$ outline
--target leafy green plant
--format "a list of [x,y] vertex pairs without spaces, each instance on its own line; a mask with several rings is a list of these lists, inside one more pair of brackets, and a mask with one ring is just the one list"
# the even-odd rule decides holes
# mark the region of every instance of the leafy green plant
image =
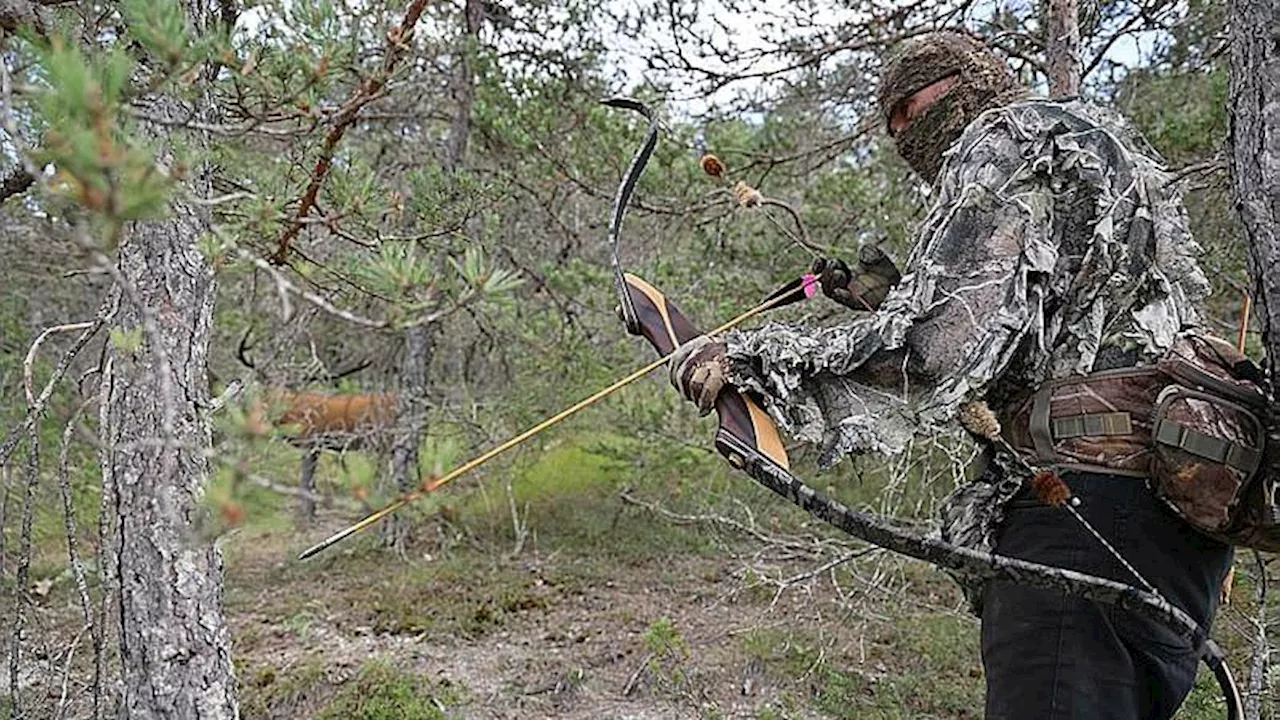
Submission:
[[436,685],[424,677],[399,670],[387,663],[375,662],[364,665],[356,679],[342,689],[339,693],[317,716],[317,720],[448,720],[451,716],[446,708],[461,701],[458,693],[453,687]]

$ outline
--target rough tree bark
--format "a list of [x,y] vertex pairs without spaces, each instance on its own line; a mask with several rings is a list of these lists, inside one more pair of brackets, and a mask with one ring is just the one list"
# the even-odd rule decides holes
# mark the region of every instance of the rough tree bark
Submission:
[[[1230,165],[1236,207],[1248,247],[1249,271],[1252,279],[1255,314],[1260,324],[1268,374],[1274,386],[1280,378],[1280,278],[1280,6],[1273,0],[1233,0],[1229,18],[1231,55],[1230,64]],[[1253,720],[1262,716],[1268,660],[1268,645],[1264,615],[1260,615],[1250,672],[1245,695],[1245,717]],[[1265,564],[1259,563],[1261,572],[1266,572]]]
[[1081,39],[1078,18],[1078,0],[1047,0],[1044,6],[1044,19],[1046,30],[1046,56],[1050,98],[1061,98],[1079,95],[1081,81]]
[[1231,38],[1230,107],[1231,170],[1236,206],[1249,250],[1249,269],[1254,288],[1254,304],[1260,324],[1270,378],[1280,378],[1280,336],[1276,333],[1280,319],[1280,7],[1271,0],[1233,0],[1229,21]]
[[[393,480],[401,493],[410,492],[420,484],[418,450],[427,432],[428,391],[430,386],[428,378],[439,323],[426,323],[405,330],[405,357],[401,367],[403,400],[392,452]],[[457,64],[450,83],[455,104],[442,162],[447,176],[454,177],[463,164],[469,143],[475,94],[475,72],[472,57],[484,16],[484,0],[466,0],[464,8],[465,33],[457,57]],[[403,517],[392,515],[383,530],[384,543],[402,552],[409,539],[409,526]]]
[[[122,683],[121,716],[132,718],[228,720],[238,717],[229,630],[223,617],[222,586],[223,565],[219,549],[200,531],[201,499],[209,477],[210,423],[203,410],[207,405],[207,360],[216,287],[211,266],[196,244],[211,228],[208,210],[182,200],[179,192],[164,220],[132,224],[123,234],[118,254],[120,304],[109,326],[118,331],[140,333],[141,343],[135,350],[109,344],[104,375],[103,446],[104,494],[113,521],[110,557],[119,625]],[[212,3],[190,0],[184,4],[197,33],[216,19]],[[196,197],[212,195],[210,167],[193,171],[185,189]],[[151,98],[154,111],[176,117],[188,116],[174,99]],[[168,145],[165,129],[150,128],[162,148]],[[188,145],[204,142],[194,133],[183,138]],[[207,117],[210,105],[204,102],[196,117]],[[173,165],[162,149],[159,160]]]

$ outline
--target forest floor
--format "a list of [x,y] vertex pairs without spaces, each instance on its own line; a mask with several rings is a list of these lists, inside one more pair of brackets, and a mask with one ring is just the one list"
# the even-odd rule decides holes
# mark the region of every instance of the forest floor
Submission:
[[[309,524],[298,526],[293,497],[221,474],[209,493],[210,516],[245,511],[236,528],[213,528],[226,561],[225,601],[243,715],[248,720],[444,720],[448,718],[564,718],[571,720],[722,718],[980,718],[983,692],[977,621],[968,614],[957,586],[933,567],[899,558],[842,536],[723,467],[716,455],[648,450],[592,435],[588,440],[554,441],[523,460],[434,494],[399,515],[413,536],[401,554],[379,548],[379,529],[370,530],[303,562],[298,552],[364,514],[361,499],[376,472],[321,463],[330,504]],[[72,652],[83,676],[91,657],[67,558],[60,504],[52,495],[37,503],[27,653],[17,679],[33,706],[61,706]],[[1250,586],[1238,580],[1233,607],[1218,622],[1217,639],[1229,649],[1238,678],[1247,678]],[[244,462],[278,490],[297,469],[296,453],[275,445]],[[824,488],[851,504],[870,507],[887,493],[871,476],[845,477]],[[1179,720],[1219,719],[1225,715],[1210,678],[1203,673]],[[80,495],[83,547],[93,546],[95,493]],[[2,664],[0,687],[8,687],[8,663]],[[907,507],[921,500],[908,494],[898,498]]]
[[[401,557],[377,548],[376,530],[301,563],[296,553],[360,515],[356,510],[325,510],[310,528],[247,527],[227,539],[227,603],[245,717],[378,720],[456,718],[564,718],[572,720],[687,718],[980,718],[983,692],[977,621],[966,612],[958,587],[934,568],[872,549],[831,532],[764,491],[735,477],[683,476],[689,485],[649,475],[633,486],[617,479],[618,467],[572,445],[549,451],[503,495],[488,483],[414,510],[409,518],[415,538]],[[1222,718],[1223,709],[1205,673],[1179,718]],[[1236,650],[1235,665],[1247,662],[1247,651]]]
[[[228,600],[246,717],[475,718],[656,718],[980,717],[981,677],[974,621],[959,612],[959,593],[938,573],[882,556],[861,560],[858,570],[837,575],[821,569],[835,559],[820,559],[809,549],[741,539],[725,554],[663,552],[644,557],[528,549],[515,556],[466,547],[394,560],[367,546],[309,565],[291,561],[298,548],[267,536],[242,536],[228,546]],[[701,533],[703,529],[666,526],[670,534]],[[338,526],[327,522],[314,536]]]

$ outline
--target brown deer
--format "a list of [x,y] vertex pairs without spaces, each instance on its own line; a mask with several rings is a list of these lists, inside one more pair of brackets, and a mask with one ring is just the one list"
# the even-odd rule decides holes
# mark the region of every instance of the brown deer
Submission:
[[[387,393],[328,393],[312,391],[298,391],[271,385],[249,408],[248,419],[252,426],[263,431],[278,427],[288,443],[304,451],[301,471],[300,516],[307,523],[315,517],[315,471],[320,451],[342,452],[385,447],[397,422],[400,406],[399,396]],[[249,335],[247,331],[238,346],[237,357],[247,367],[257,370],[255,363],[248,357]],[[367,359],[350,368],[329,374],[326,379],[332,381],[351,375],[370,366]]]

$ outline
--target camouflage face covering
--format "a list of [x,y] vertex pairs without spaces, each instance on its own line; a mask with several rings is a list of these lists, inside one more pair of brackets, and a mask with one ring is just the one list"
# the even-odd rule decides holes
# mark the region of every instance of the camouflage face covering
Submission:
[[1026,94],[1025,89],[1016,82],[1003,62],[988,49],[969,37],[957,33],[941,32],[921,36],[908,41],[886,64],[882,74],[879,93],[879,108],[886,125],[894,109],[917,92],[936,82],[952,77],[958,79],[948,92],[932,104],[927,111],[894,136],[898,151],[916,172],[929,183],[935,182],[942,165],[944,152],[960,137],[966,126],[985,110],[1004,105]]

